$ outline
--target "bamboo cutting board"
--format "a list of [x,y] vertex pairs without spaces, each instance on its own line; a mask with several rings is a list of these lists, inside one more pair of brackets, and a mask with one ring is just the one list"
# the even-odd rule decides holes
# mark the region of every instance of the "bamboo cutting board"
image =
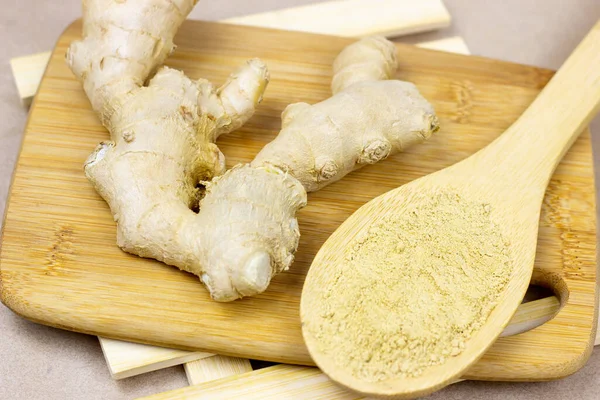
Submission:
[[[67,29],[58,42],[32,108],[7,208],[0,259],[2,301],[17,313],[36,322],[102,336],[186,349],[205,349],[219,354],[312,365],[301,337],[297,307],[304,276],[316,251],[338,225],[362,204],[385,191],[459,161],[492,141],[524,110],[552,75],[551,71],[484,59],[398,46],[401,67],[397,78],[413,81],[436,107],[443,129],[426,144],[351,174],[345,179],[309,196],[309,205],[298,214],[302,236],[296,262],[290,271],[276,277],[264,295],[227,304],[213,303],[195,277],[158,262],[122,253],[115,245],[115,226],[107,206],[83,176],[82,164],[97,143],[109,137],[91,109],[81,87],[63,62],[67,45],[79,35],[81,25],[77,22]],[[558,378],[573,372],[586,360],[592,348],[596,319],[596,263],[595,202],[590,140],[587,131],[575,144],[556,171],[544,201],[534,282],[554,287],[565,305],[552,321],[528,333],[500,339],[465,378],[523,380]],[[276,134],[280,126],[280,113],[288,103],[303,101],[314,103],[329,97],[330,70],[333,59],[349,39],[191,21],[185,23],[176,39],[179,48],[166,64],[184,70],[189,76],[223,83],[227,75],[247,58],[258,56],[268,63],[273,78],[258,112],[243,129],[222,138],[218,144],[228,159],[228,166],[248,161]]]

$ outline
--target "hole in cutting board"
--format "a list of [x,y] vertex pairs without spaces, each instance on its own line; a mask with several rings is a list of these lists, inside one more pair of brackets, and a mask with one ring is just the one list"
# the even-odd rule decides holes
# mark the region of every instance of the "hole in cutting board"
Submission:
[[548,287],[534,284],[530,284],[518,310],[513,316],[509,324],[502,333],[500,337],[512,336],[529,331],[542,325],[554,318],[558,313],[564,303],[564,299],[562,299],[560,293],[556,293]]
[[533,284],[530,284],[524,297],[523,302],[524,303],[541,299],[555,295],[555,293],[550,289],[544,286],[537,285]]

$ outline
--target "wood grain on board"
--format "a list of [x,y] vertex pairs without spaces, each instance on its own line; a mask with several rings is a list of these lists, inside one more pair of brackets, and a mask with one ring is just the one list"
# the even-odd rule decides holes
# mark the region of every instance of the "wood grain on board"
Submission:
[[[11,309],[32,320],[59,327],[114,338],[187,349],[202,349],[227,355],[311,365],[299,331],[298,302],[303,279],[316,251],[333,230],[359,206],[385,191],[461,160],[489,143],[518,117],[552,75],[551,71],[479,58],[436,52],[399,45],[401,65],[398,78],[413,81],[434,105],[441,119],[442,130],[430,141],[383,162],[352,173],[343,180],[309,196],[309,205],[298,214],[302,236],[296,262],[290,271],[275,277],[269,290],[260,296],[228,304],[213,303],[195,277],[160,263],[123,253],[115,246],[115,226],[106,204],[95,192],[82,173],[82,163],[98,142],[109,137],[90,108],[82,89],[63,62],[67,45],[79,35],[81,24],[74,24],[62,35],[32,107],[8,205],[1,256],[2,299]],[[585,132],[566,156],[551,181],[543,206],[535,278],[542,283],[547,275],[575,281],[576,287],[555,319],[530,332],[499,340],[467,376],[472,379],[549,379],[568,372],[569,363],[588,353],[594,331],[595,289],[595,205],[589,134]],[[190,21],[185,23],[176,39],[178,50],[166,63],[191,75],[221,82],[245,59],[256,56],[266,60],[273,79],[257,114],[240,131],[223,137],[218,144],[228,158],[228,166],[248,161],[279,131],[279,115],[287,104],[298,101],[317,102],[329,96],[331,62],[348,39]]]

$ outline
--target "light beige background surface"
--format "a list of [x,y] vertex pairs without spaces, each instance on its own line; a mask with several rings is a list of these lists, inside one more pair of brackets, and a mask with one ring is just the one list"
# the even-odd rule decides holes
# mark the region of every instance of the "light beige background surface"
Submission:
[[[0,304],[0,399],[130,399],[188,385],[182,367],[175,367],[120,381],[111,380],[97,338],[33,324],[14,315]],[[454,20],[450,29],[400,40],[409,41],[435,38],[459,34],[464,37],[473,54],[556,69],[600,16],[600,0],[444,0]],[[51,49],[63,29],[73,20],[80,16],[80,0],[0,0],[0,214],[4,208],[12,171],[17,156],[28,112],[20,106],[8,63],[10,58]],[[519,384],[476,382],[462,382],[433,395],[430,399],[504,399],[600,399],[600,348],[597,348],[586,367],[571,377],[556,382]],[[212,20],[313,2],[316,0],[201,0],[190,18]],[[596,171],[600,163],[600,123],[598,117],[592,127],[594,142]]]

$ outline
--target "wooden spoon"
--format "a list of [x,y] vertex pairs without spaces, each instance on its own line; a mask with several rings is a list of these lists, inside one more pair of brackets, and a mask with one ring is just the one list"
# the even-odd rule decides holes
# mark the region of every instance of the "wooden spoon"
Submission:
[[[457,379],[484,354],[506,326],[523,298],[532,274],[536,249],[541,203],[549,180],[557,164],[600,107],[600,22],[598,22],[522,116],[495,141],[472,156],[450,167],[414,181],[380,196],[361,207],[336,230],[316,255],[306,279],[301,297],[301,315],[303,336],[313,360],[331,379],[351,390],[365,395],[383,398],[412,398],[425,395],[439,389]],[[461,197],[491,205],[491,219],[499,225],[504,237],[509,239],[513,263],[513,273],[494,309],[481,329],[472,335],[461,354],[447,359],[445,363],[430,367],[420,376],[376,382],[363,381],[353,376],[345,369],[335,365],[331,356],[320,351],[319,342],[309,327],[318,319],[323,290],[333,281],[334,271],[342,267],[348,245],[386,215],[403,213],[427,201],[430,196],[443,190],[460,193]],[[347,296],[349,292],[345,291],[330,296]]]

